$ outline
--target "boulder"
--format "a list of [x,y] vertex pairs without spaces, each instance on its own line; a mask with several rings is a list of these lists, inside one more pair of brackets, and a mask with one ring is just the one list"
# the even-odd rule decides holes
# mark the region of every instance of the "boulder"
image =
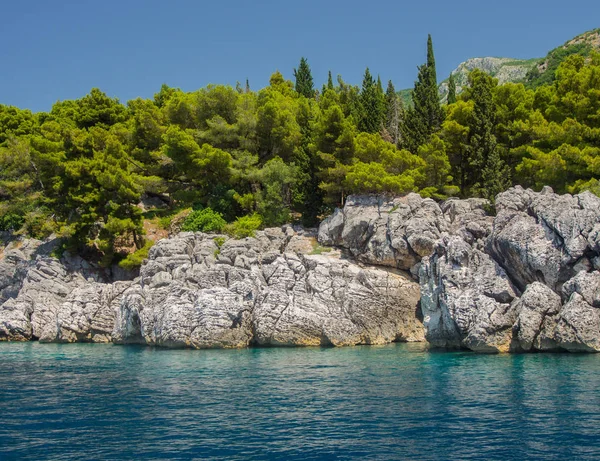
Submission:
[[425,256],[430,255],[442,232],[447,230],[448,224],[438,204],[431,199],[421,197],[417,194],[411,193],[404,197],[394,198],[383,196],[349,196],[343,209],[336,210],[332,216],[324,220],[319,228],[318,238],[321,244],[338,246],[348,250],[352,257],[363,263],[393,267],[404,270],[409,270]]
[[576,196],[555,194],[548,187],[538,194],[518,186],[498,195],[496,202],[497,216],[494,220],[493,229],[487,243],[487,252],[502,265],[520,289],[524,291],[528,284],[538,281],[548,286],[557,293],[561,292],[562,284],[573,277],[581,270],[590,270],[594,264],[594,258],[598,256],[597,239],[597,231],[600,220],[600,199],[589,192],[585,192]]
[[516,296],[516,291],[503,269],[486,254],[470,245],[458,236],[445,235],[438,243],[432,256],[423,258],[419,273],[421,292],[421,303],[427,340],[435,347],[466,348],[482,352],[507,352],[510,348],[512,337],[511,329],[515,319],[515,313],[510,304]]
[[525,293],[513,304],[517,314],[517,320],[514,328],[516,341],[515,348],[522,351],[552,351],[560,349],[555,337],[555,331],[561,306],[561,297],[543,283],[535,282],[527,286]]
[[596,271],[589,273],[581,271],[563,286],[563,297],[567,299],[559,314],[555,334],[556,340],[561,348],[573,352],[600,352],[600,272]]

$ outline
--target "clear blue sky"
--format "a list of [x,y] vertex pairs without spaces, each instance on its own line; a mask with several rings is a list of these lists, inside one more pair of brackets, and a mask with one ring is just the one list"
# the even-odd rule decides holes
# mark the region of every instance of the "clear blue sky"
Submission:
[[99,0],[47,1],[4,1],[0,31],[0,102],[36,111],[49,110],[55,101],[83,97],[94,86],[125,102],[136,97],[151,97],[164,83],[190,91],[212,83],[236,84],[248,78],[253,89],[264,87],[273,71],[278,69],[290,80],[301,56],[307,57],[317,86],[325,82],[329,68],[350,83],[359,84],[366,65],[385,82],[390,78],[398,89],[412,86],[416,75],[416,66],[424,62],[427,33],[432,33],[440,80],[466,58],[479,56],[538,57],[577,34],[600,26],[600,1],[508,0],[492,2],[481,0],[354,1],[284,1],[236,0],[209,2],[198,0]]

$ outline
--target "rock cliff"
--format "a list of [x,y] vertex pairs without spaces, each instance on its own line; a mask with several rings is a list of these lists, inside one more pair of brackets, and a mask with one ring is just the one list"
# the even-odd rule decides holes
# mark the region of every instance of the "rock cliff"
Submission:
[[136,280],[109,283],[107,275],[79,258],[65,257],[59,261],[40,249],[40,242],[26,241],[28,248],[8,246],[0,263],[0,339],[58,342],[99,342],[134,343],[173,347],[213,348],[219,347],[329,345],[383,344],[395,341],[423,341],[424,331],[418,314],[419,286],[409,277],[396,271],[361,267],[334,251],[318,254],[315,236],[304,231],[296,232],[288,225],[282,229],[269,229],[257,233],[256,237],[239,240],[198,233],[183,233],[158,242],[152,249]]
[[319,232],[320,242],[341,246],[359,261],[410,270],[420,283],[422,309],[427,340],[434,346],[470,349],[481,352],[531,351],[535,350],[600,351],[600,199],[588,192],[577,195],[557,195],[549,187],[538,193],[515,186],[496,198],[496,217],[488,216],[486,202],[478,199],[448,201],[440,205],[414,194],[399,198],[371,197],[351,197],[345,206],[323,222]]
[[496,216],[489,215],[490,204],[483,199],[452,199],[440,204],[413,193],[403,197],[353,196],[321,224],[318,232],[287,226],[259,231],[255,237],[238,240],[200,233],[181,233],[156,243],[135,279],[115,281],[119,275],[67,254],[59,260],[50,256],[53,244],[27,240],[9,243],[0,252],[0,340],[80,341],[146,344],[169,347],[217,348],[227,347],[383,344],[395,341],[429,341],[434,347],[470,349],[477,352],[600,351],[600,199],[592,194],[558,195],[548,188],[539,193],[515,187],[496,197]]
[[315,241],[311,234],[299,233],[287,226],[282,229],[270,229],[257,233],[256,237],[239,240],[227,240],[219,246],[219,239],[205,234],[182,233],[171,239],[161,241],[151,249],[147,263],[141,269],[140,276],[126,292],[116,315],[113,341],[120,343],[139,343],[165,346],[205,348],[224,347],[244,347],[252,344],[278,346],[382,344],[394,341],[418,341],[423,339],[423,327],[416,314],[419,297],[418,284],[401,274],[376,268],[363,268],[340,257],[339,253],[312,254]]

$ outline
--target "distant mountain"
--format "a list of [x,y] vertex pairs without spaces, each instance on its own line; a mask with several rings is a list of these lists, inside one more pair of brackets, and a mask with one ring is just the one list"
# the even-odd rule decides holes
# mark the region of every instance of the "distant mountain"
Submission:
[[[452,72],[455,78],[458,94],[467,84],[467,79],[469,72],[475,69],[480,69],[497,78],[500,84],[511,82],[521,82],[532,88],[552,82],[555,76],[555,72],[559,65],[570,55],[577,54],[588,56],[593,51],[600,51],[600,28],[583,33],[575,37],[564,44],[550,51],[545,58],[534,58],[526,60],[508,58],[486,57],[469,59],[461,63]],[[444,79],[439,86],[440,101],[446,102],[448,91],[448,79]],[[411,105],[412,89],[405,89],[398,92],[405,105]]]
[[[498,80],[500,84],[511,82],[522,81],[535,66],[539,62],[539,58],[524,60],[505,58],[486,57],[482,58],[472,58],[460,64],[452,73],[455,79],[458,94],[467,85],[468,75],[473,69],[479,69],[484,71]],[[448,90],[447,78],[440,84],[439,88],[440,98],[445,102],[447,98]]]
[[563,45],[552,50],[548,53],[546,57],[538,61],[535,66],[530,70],[526,76],[525,81],[527,85],[534,88],[544,84],[550,83],[554,80],[555,72],[560,64],[570,55],[577,54],[588,56],[593,51],[600,51],[600,28],[583,33],[568,41]]

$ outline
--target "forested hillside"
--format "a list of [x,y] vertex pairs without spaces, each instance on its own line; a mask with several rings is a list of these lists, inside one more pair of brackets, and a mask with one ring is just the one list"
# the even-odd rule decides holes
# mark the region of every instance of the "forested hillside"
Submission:
[[595,29],[577,36],[558,47],[550,51],[545,58],[538,61],[535,66],[531,68],[527,74],[525,80],[528,87],[535,88],[541,85],[552,83],[555,79],[556,71],[560,65],[568,56],[575,55],[580,55],[588,58],[592,53],[600,51],[600,29]]
[[[433,45],[429,38],[426,62],[419,68],[411,108],[404,105],[390,80],[385,84],[367,68],[360,88],[330,75],[323,88],[315,88],[308,62],[302,58],[291,82],[275,71],[268,87],[254,92],[247,83],[236,87],[212,85],[190,93],[163,85],[153,99],[135,99],[124,104],[95,88],[82,99],[57,102],[47,114],[0,105],[0,230],[42,238],[52,233],[64,237],[71,249],[92,252],[103,264],[112,264],[137,248],[138,260],[148,249],[143,225],[151,220],[163,228],[184,209],[195,209],[184,222],[183,229],[225,231],[241,236],[251,234],[254,229],[296,220],[314,226],[322,215],[353,193],[403,194],[414,190],[437,199],[453,196],[481,196],[490,198],[514,183],[538,189],[547,184],[559,192],[600,191],[600,54],[570,55],[556,69],[553,80],[534,89],[519,83],[502,84],[477,68],[469,74],[465,90],[458,96],[453,78],[448,83],[448,103],[440,103]],[[150,196],[165,206],[148,212],[137,204]]]

